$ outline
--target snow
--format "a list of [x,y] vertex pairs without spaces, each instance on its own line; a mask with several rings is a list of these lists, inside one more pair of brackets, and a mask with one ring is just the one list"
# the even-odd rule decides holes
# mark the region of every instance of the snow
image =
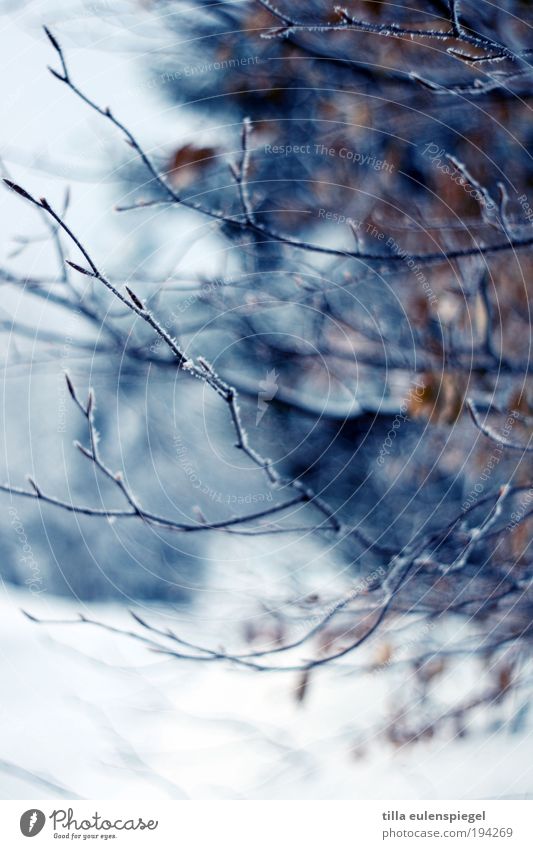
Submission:
[[[5,798],[62,798],[315,799],[413,799],[530,797],[533,786],[530,730],[490,729],[490,722],[461,740],[445,732],[428,742],[395,748],[375,732],[391,698],[391,673],[356,675],[339,668],[327,670],[311,678],[308,696],[299,704],[295,698],[296,677],[291,674],[241,671],[222,663],[200,664],[156,657],[145,646],[88,625],[38,625],[23,617],[21,606],[43,618],[77,619],[79,612],[110,624],[132,628],[125,611],[118,606],[95,606],[29,594],[4,585],[0,596],[0,629],[2,694],[0,734],[0,797]],[[194,620],[205,622],[197,641],[217,646],[210,632],[208,608],[199,616],[161,609],[146,618],[177,617],[188,638],[194,638]],[[28,775],[15,774],[9,765],[27,771]],[[42,784],[43,778],[64,791]]]

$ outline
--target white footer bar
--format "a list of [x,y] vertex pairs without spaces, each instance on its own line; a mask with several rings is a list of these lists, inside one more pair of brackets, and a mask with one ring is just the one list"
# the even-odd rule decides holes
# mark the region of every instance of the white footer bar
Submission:
[[232,849],[370,849],[377,847],[421,847],[507,847],[515,849],[533,849],[533,801],[349,801],[154,801],[150,800],[116,801],[24,801],[0,801],[0,846],[11,847],[87,846],[146,847],[185,849],[213,849],[226,846]]

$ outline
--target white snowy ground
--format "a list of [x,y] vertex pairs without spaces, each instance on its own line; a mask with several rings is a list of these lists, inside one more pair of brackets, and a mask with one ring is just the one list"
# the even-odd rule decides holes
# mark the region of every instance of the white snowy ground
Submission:
[[[525,692],[505,711],[482,712],[465,738],[455,738],[449,727],[432,740],[395,748],[379,733],[387,716],[411,684],[404,672],[356,674],[348,669],[324,670],[311,678],[308,693],[300,705],[295,697],[296,677],[292,673],[268,674],[239,670],[220,663],[199,664],[158,657],[138,643],[85,624],[72,626],[39,626],[22,617],[20,606],[43,618],[76,618],[79,612],[122,627],[134,624],[120,607],[83,605],[44,594],[39,598],[4,585],[0,595],[0,679],[2,683],[0,717],[0,798],[155,798],[196,799],[532,798],[533,792],[532,738],[526,723],[516,731],[516,717],[524,712]],[[190,613],[168,612],[180,636],[218,648],[226,617],[230,631],[236,628],[236,608],[222,601]],[[471,660],[462,670],[454,667],[442,685],[455,699],[477,685],[479,675]],[[161,609],[151,614],[145,606],[140,613],[154,622],[163,621]]]

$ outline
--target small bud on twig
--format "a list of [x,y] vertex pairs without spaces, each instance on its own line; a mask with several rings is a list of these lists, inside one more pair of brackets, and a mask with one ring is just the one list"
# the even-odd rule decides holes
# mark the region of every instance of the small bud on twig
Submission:
[[291,33],[291,29],[289,26],[279,27],[273,28],[261,34],[261,38],[270,39],[278,37],[284,37]]
[[74,447],[78,449],[84,456],[93,461],[95,458],[92,452],[80,443],[79,441],[75,440],[74,443]]
[[141,311],[145,312],[145,306],[130,288],[126,285],[125,287],[131,300],[136,307]]
[[59,53],[61,53],[61,49],[59,44],[55,37],[48,28],[49,27],[43,26],[44,31],[55,50]]
[[248,137],[253,130],[253,126],[251,118],[248,116],[244,116],[242,124],[242,144],[245,145]]
[[201,368],[212,376],[216,378],[216,373],[211,365],[203,356],[199,355],[197,358],[197,361]]
[[201,509],[198,505],[193,505],[192,511],[199,523],[203,525],[207,525],[208,521]]
[[21,196],[25,199],[33,203],[38,205],[38,203],[27,191],[17,184],[6,178],[3,178],[3,182],[13,191]]
[[65,372],[65,378],[69,392],[71,396],[74,401],[78,401],[77,400],[75,389],[73,384],[67,372]]
[[47,67],[49,71],[54,77],[63,82],[67,82],[67,77],[61,74],[50,66]]
[[233,177],[237,182],[241,179],[241,176],[240,172],[235,163],[229,162],[228,165],[230,171]]
[[41,622],[40,621],[39,619],[25,610],[21,609],[22,614],[31,621],[37,623]]
[[42,494],[41,490],[31,476],[27,475],[27,479],[29,483],[33,489],[35,491],[36,495],[40,497]]
[[91,386],[89,390],[87,404],[86,408],[87,416],[91,416],[91,415],[94,405],[95,398],[94,391]]
[[147,623],[135,612],[131,610],[128,611],[131,616],[137,623],[146,628],[148,627]]
[[69,260],[65,260],[66,264],[73,268],[75,270],[80,273],[94,278],[96,275],[91,271],[80,266],[74,262]]
[[65,190],[63,205],[63,215],[67,215],[66,214],[70,205],[71,196],[70,187],[67,186]]

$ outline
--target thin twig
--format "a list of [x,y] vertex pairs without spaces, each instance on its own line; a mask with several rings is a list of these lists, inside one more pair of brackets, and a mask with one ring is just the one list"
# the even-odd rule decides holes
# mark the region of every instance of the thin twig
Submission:
[[466,399],[466,406],[475,425],[485,436],[497,444],[509,449],[522,452],[533,452],[533,446],[528,443],[525,445],[518,443],[500,435],[483,421],[482,421],[473,399]]

